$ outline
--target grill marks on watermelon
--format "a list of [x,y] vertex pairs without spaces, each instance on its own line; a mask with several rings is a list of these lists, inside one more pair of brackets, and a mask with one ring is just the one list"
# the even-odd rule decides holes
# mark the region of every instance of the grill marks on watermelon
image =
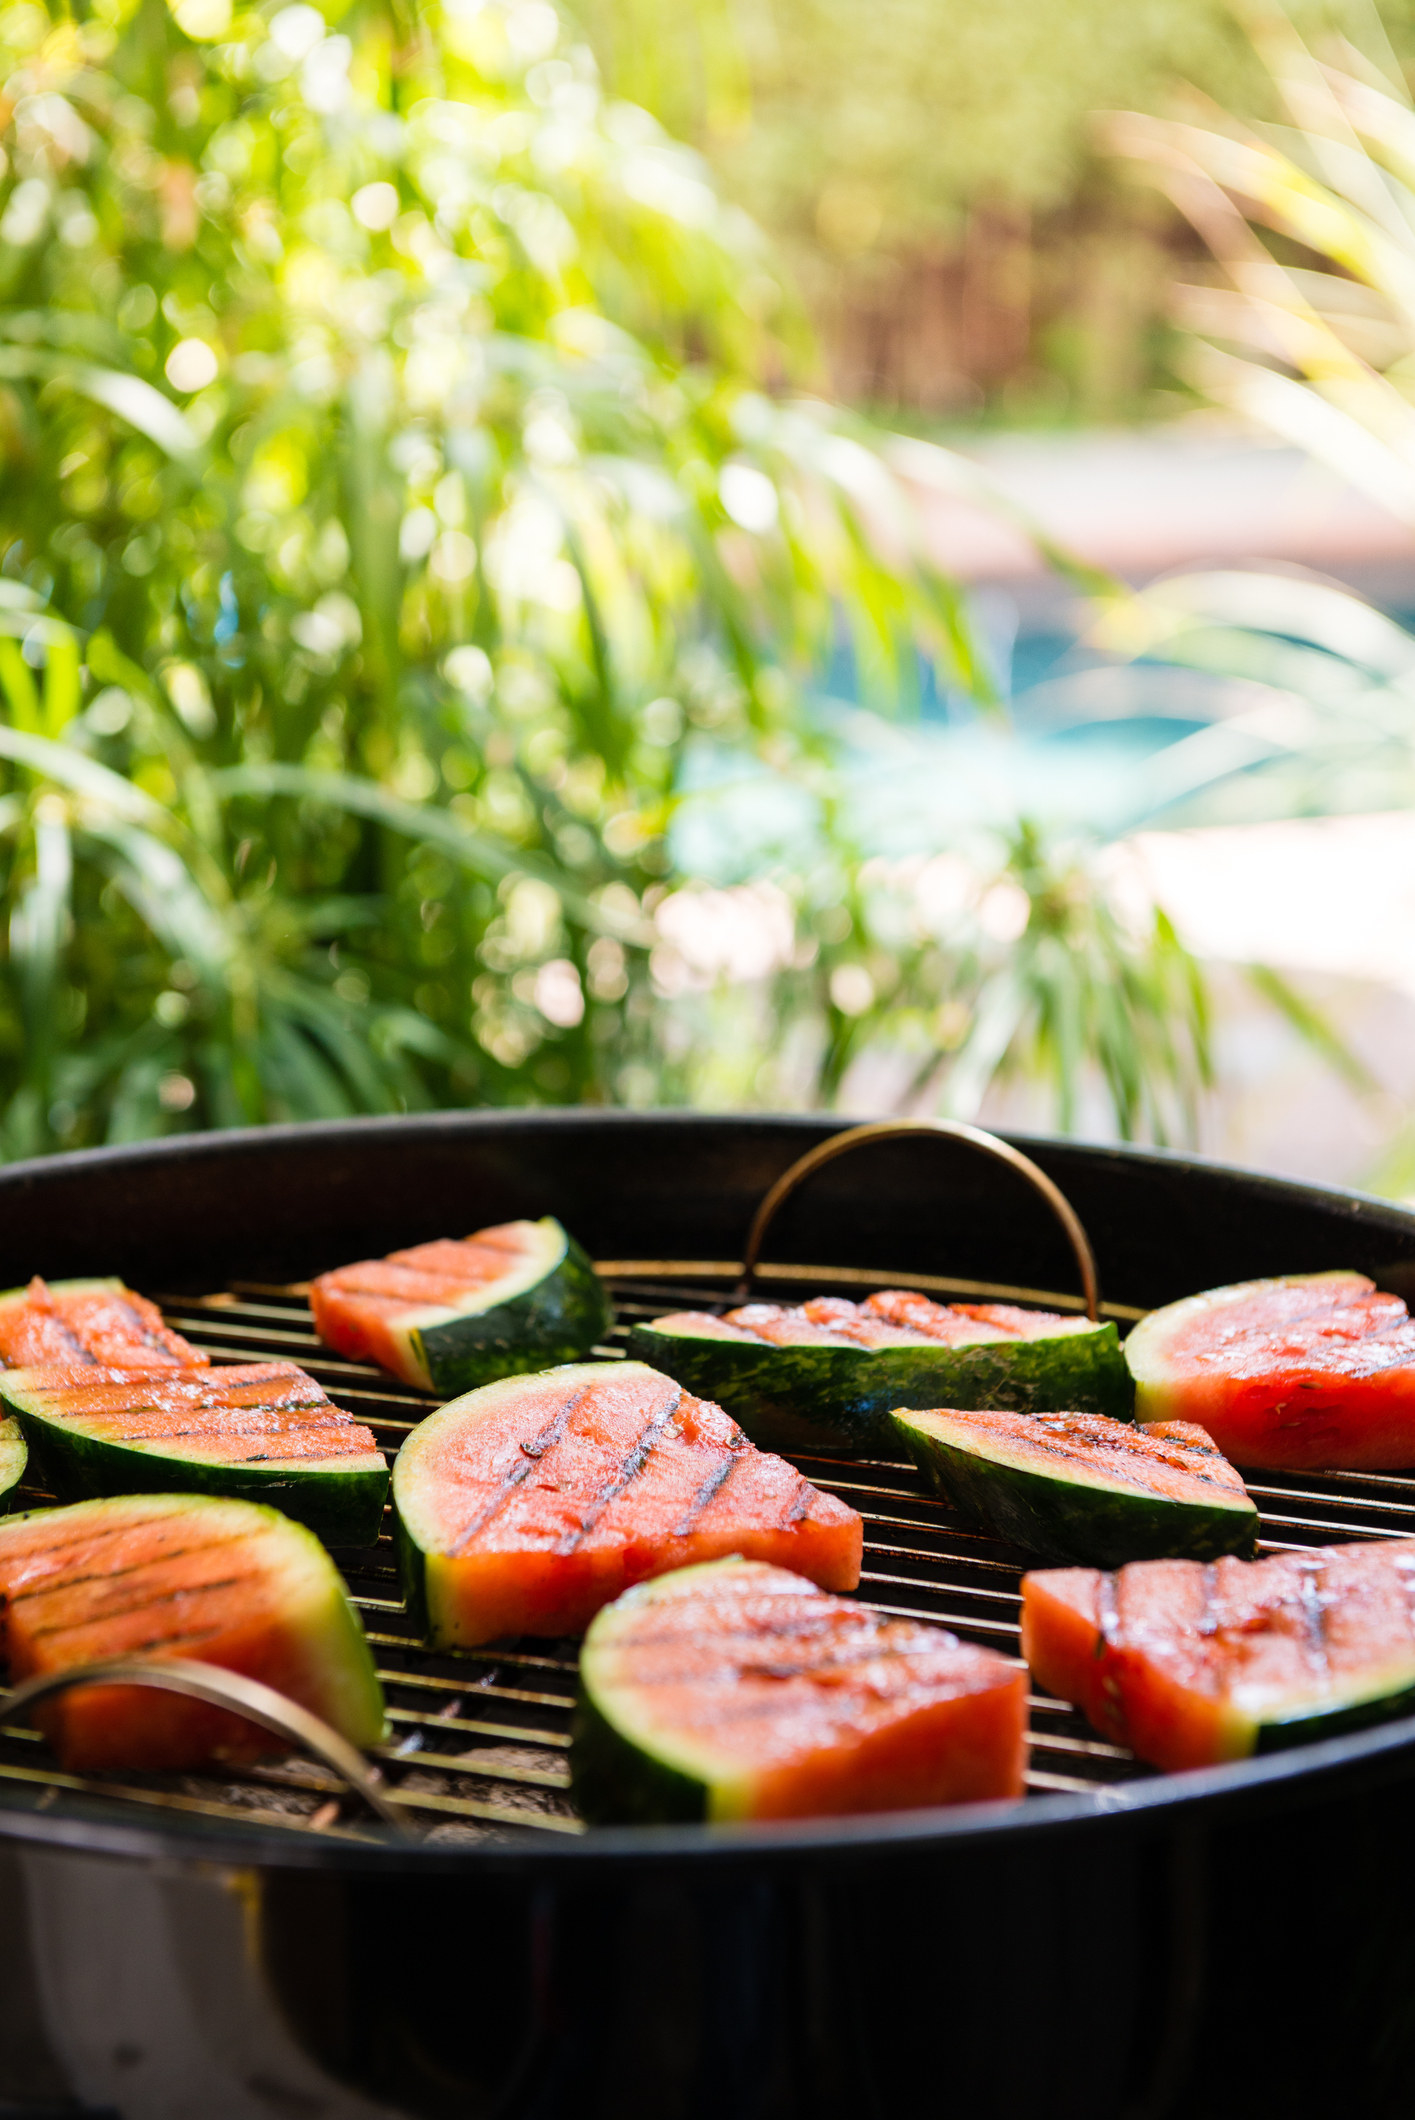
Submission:
[[484,1387],[428,1418],[404,1443],[394,1471],[394,1495],[408,1595],[438,1642],[471,1646],[507,1633],[579,1633],[598,1609],[634,1581],[692,1562],[736,1551],[785,1564],[835,1589],[858,1582],[863,1530],[857,1512],[812,1486],[785,1460],[757,1452],[720,1408],[690,1396],[670,1379],[637,1363],[569,1366]]
[[25,1371],[5,1381],[24,1411],[93,1439],[136,1447],[154,1444],[159,1454],[190,1455],[206,1463],[274,1467],[380,1456],[373,1433],[334,1405],[316,1382],[291,1362],[276,1361],[216,1368],[194,1376],[118,1368]]
[[519,1222],[489,1227],[464,1240],[437,1240],[327,1272],[311,1283],[310,1300],[316,1331],[326,1344],[353,1359],[370,1361],[417,1387],[430,1387],[435,1379],[418,1345],[410,1339],[410,1328],[434,1319],[449,1319],[484,1300],[499,1284],[512,1280],[536,1257],[537,1224]]
[[[4,1651],[14,1681],[119,1656],[198,1658],[261,1680],[324,1718],[356,1744],[373,1744],[382,1733],[383,1702],[366,1643],[337,1571],[311,1535],[273,1510],[239,1501],[152,1495],[115,1498],[33,1513],[0,1527],[0,1597],[3,1601]],[[283,1749],[279,1741],[232,1713],[147,1689],[106,1685],[73,1691],[40,1708],[36,1718],[69,1769],[190,1767],[215,1758],[250,1759]]]
[[682,1312],[655,1321],[660,1327],[785,1347],[819,1345],[877,1348],[908,1346],[956,1346],[1036,1339],[1088,1328],[1087,1320],[1000,1304],[940,1304],[915,1292],[895,1290],[878,1292],[859,1305],[844,1298],[816,1297],[796,1307],[753,1302],[716,1317],[706,1313]]
[[1253,1548],[1259,1517],[1239,1475],[1200,1428],[1178,1422],[1143,1428],[1097,1415],[1066,1413],[1029,1416],[1002,1411],[900,1410],[891,1416],[893,1427],[926,1477],[966,1518],[1042,1557],[1107,1564],[1171,1554],[1200,1559]]
[[465,1240],[438,1240],[331,1271],[312,1284],[311,1299],[332,1313],[339,1298],[355,1299],[337,1306],[348,1314],[362,1312],[373,1318],[395,1316],[409,1308],[456,1308],[468,1295],[478,1295],[490,1284],[515,1271],[527,1255],[519,1223],[487,1229]]
[[10,1403],[56,1492],[65,1499],[167,1488],[273,1503],[333,1544],[367,1544],[378,1535],[388,1484],[387,1465],[371,1431],[331,1402],[318,1384],[292,1362],[277,1361],[189,1370],[93,1367],[0,1371],[0,1394]]
[[1242,1466],[1289,1470],[1380,1470],[1415,1466],[1415,1326],[1403,1302],[1357,1273],[1339,1272],[1260,1281],[1212,1290],[1155,1311],[1134,1328],[1124,1350],[1136,1387],[1138,1420],[1186,1419],[1203,1425],[1226,1455]]
[[529,1440],[520,1444],[520,1456],[513,1460],[473,1515],[465,1528],[453,1540],[447,1551],[453,1558],[462,1554],[506,1505],[515,1489],[531,1477],[544,1457],[563,1437],[572,1414],[584,1398],[584,1391],[576,1391],[567,1396],[547,1426]]
[[48,1284],[36,1275],[26,1288],[0,1298],[0,1363],[17,1368],[122,1366],[133,1370],[207,1367],[210,1358],[164,1324],[158,1306],[114,1280]]
[[489,1227],[464,1240],[442,1239],[328,1272],[311,1284],[310,1301],[317,1331],[327,1344],[356,1359],[369,1360],[416,1386],[448,1394],[533,1365],[527,1356],[549,1362],[585,1353],[611,1321],[607,1300],[590,1261],[553,1217]]
[[1080,1707],[1100,1732],[1167,1770],[1208,1765],[1415,1709],[1415,1539],[1319,1548],[1246,1562],[1227,1557],[1208,1564],[1180,1561],[1138,1561],[1112,1575],[1093,1570],[1042,1571],[1024,1577],[1023,1650],[1039,1685]]
[[780,1568],[731,1559],[670,1574],[631,1591],[595,1619],[585,1644],[571,1762],[577,1798],[591,1820],[772,1818],[872,1811],[1021,1795],[1026,1745],[1026,1675],[994,1652],[965,1645],[940,1628],[885,1616],[832,1595]]
[[655,1409],[623,1463],[610,1475],[589,1503],[575,1528],[565,1533],[555,1548],[556,1553],[563,1556],[574,1553],[590,1536],[608,1508],[626,1494],[646,1468],[650,1455],[682,1407],[683,1393],[679,1387],[671,1386],[661,1406]]

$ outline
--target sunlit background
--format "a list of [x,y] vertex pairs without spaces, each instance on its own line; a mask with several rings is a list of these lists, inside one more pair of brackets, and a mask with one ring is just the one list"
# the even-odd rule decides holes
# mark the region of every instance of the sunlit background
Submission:
[[751,0],[499,0],[240,9],[227,0],[106,0],[74,14],[22,0],[0,13],[0,860],[8,908],[0,1000],[0,1146],[9,1157],[203,1126],[452,1105],[579,1102],[927,1112],[1162,1143],[1415,1196],[1415,502],[1415,6],[1313,6],[1255,18],[1212,0]]

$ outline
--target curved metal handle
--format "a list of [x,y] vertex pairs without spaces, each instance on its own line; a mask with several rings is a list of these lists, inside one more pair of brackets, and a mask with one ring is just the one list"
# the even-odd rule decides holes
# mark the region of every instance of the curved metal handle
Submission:
[[870,1122],[843,1131],[801,1156],[771,1187],[756,1210],[744,1248],[743,1273],[736,1292],[738,1299],[748,1296],[765,1235],[779,1208],[806,1178],[839,1156],[870,1141],[892,1137],[938,1135],[962,1141],[999,1160],[1023,1176],[1044,1199],[1063,1228],[1077,1263],[1087,1317],[1094,1323],[1099,1321],[1099,1291],[1094,1256],[1083,1225],[1061,1190],[1030,1158],[997,1136],[967,1123],[942,1119],[899,1119]]
[[0,1705],[0,1726],[21,1719],[31,1707],[45,1699],[75,1687],[100,1684],[132,1684],[167,1691],[236,1713],[315,1757],[352,1787],[379,1819],[403,1832],[407,1830],[401,1810],[384,1792],[358,1750],[321,1719],[266,1684],[199,1659],[110,1658],[41,1675],[18,1686]]

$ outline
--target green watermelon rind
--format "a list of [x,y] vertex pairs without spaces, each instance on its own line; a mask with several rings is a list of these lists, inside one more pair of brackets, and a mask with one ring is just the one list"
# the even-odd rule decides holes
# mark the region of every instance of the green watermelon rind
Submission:
[[1124,1358],[1135,1388],[1135,1419],[1142,1424],[1192,1419],[1202,1424],[1204,1393],[1195,1398],[1185,1389],[1187,1378],[1166,1368],[1166,1339],[1175,1329],[1210,1311],[1221,1316],[1227,1300],[1256,1291],[1352,1279],[1352,1269],[1333,1269],[1315,1273],[1273,1276],[1198,1292],[1149,1312],[1131,1330],[1124,1345]]
[[594,1617],[582,1646],[569,1758],[572,1796],[583,1820],[592,1825],[720,1822],[743,1814],[749,1776],[733,1765],[634,1714],[600,1665],[612,1650],[619,1622],[647,1603],[670,1597],[686,1582],[743,1565],[739,1557],[731,1556],[671,1572],[635,1586]]
[[1106,1477],[1098,1467],[1035,1468],[1020,1462],[1025,1446],[1011,1438],[948,1436],[934,1424],[947,1422],[947,1412],[898,1412],[891,1417],[892,1427],[918,1467],[939,1494],[973,1524],[1048,1561],[1113,1568],[1134,1560],[1168,1558],[1210,1560],[1225,1554],[1253,1555],[1259,1512],[1246,1494],[1217,1489],[1212,1503],[1186,1502],[1139,1490]]
[[[119,1276],[87,1277],[68,1280],[52,1281],[46,1284],[51,1295],[61,1296],[100,1291],[116,1294],[131,1293]],[[29,1301],[30,1287],[26,1285],[0,1291],[0,1311],[20,1306]]]
[[1356,1697],[1315,1707],[1296,1708],[1289,1714],[1271,1714],[1255,1719],[1253,1752],[1265,1754],[1345,1734],[1415,1713],[1415,1672],[1407,1665],[1378,1690],[1362,1690]]
[[578,1359],[602,1339],[612,1323],[612,1312],[602,1284],[588,1255],[553,1217],[544,1217],[536,1227],[544,1233],[543,1255],[453,1309],[431,1309],[399,1319],[393,1334],[405,1351],[410,1373],[439,1395],[458,1394],[503,1377]]
[[570,1759],[571,1795],[581,1818],[589,1825],[703,1823],[708,1820],[711,1789],[706,1782],[682,1772],[657,1757],[648,1744],[633,1742],[621,1733],[581,1683],[572,1718]]
[[[389,1731],[384,1694],[368,1639],[342,1576],[315,1533],[282,1511],[261,1502],[252,1504],[276,1522],[298,1556],[312,1569],[327,1601],[317,1624],[311,1666],[318,1669],[324,1685],[338,1688],[339,1702],[326,1697],[317,1708],[320,1717],[357,1747],[367,1750],[388,1739]],[[0,1521],[0,1543],[11,1528],[45,1518],[65,1516],[69,1505],[26,1510]],[[249,1497],[193,1493],[185,1498],[198,1508],[234,1501],[249,1504]],[[127,1492],[88,1498],[90,1506],[119,1505],[136,1497]],[[142,1490],[138,1498],[167,1500],[170,1490]]]
[[12,1415],[0,1418],[0,1515],[10,1508],[15,1490],[23,1478],[26,1470],[29,1454],[28,1446],[18,1419]]
[[758,1446],[773,1451],[823,1450],[858,1454],[898,1448],[888,1415],[897,1408],[1001,1409],[1026,1413],[1084,1411],[1130,1420],[1133,1393],[1114,1322],[1035,1339],[873,1349],[829,1345],[777,1346],[663,1329],[659,1319],[630,1331],[628,1354],[670,1375],[687,1389],[724,1407]]
[[161,1491],[244,1501],[269,1507],[307,1528],[327,1545],[367,1546],[379,1536],[390,1476],[382,1453],[363,1453],[355,1465],[335,1462],[263,1467],[207,1460],[197,1455],[91,1437],[26,1403],[20,1372],[0,1372],[0,1395],[13,1409],[25,1440],[47,1482],[63,1503]]
[[408,1617],[421,1638],[430,1642],[434,1641],[431,1606],[428,1594],[427,1569],[430,1556],[417,1542],[405,1523],[397,1507],[395,1486],[392,1531],[396,1567]]

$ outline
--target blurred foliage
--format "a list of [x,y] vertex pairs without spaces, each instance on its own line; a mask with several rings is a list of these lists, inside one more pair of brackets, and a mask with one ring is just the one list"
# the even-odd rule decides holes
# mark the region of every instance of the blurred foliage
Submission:
[[[709,155],[725,188],[784,242],[823,327],[837,387],[934,412],[989,407],[1013,415],[1132,417],[1173,381],[1160,315],[1183,224],[1155,211],[1093,151],[1093,114],[1122,107],[1167,111],[1178,83],[1191,83],[1227,108],[1271,110],[1264,74],[1226,0],[998,0],[986,7],[948,0],[693,0],[665,10],[650,0],[576,0],[611,89],[644,104]],[[1370,21],[1370,0],[1293,0],[1294,18],[1313,34],[1338,26],[1358,35]],[[1384,11],[1400,47],[1415,56],[1415,4],[1389,0]]]
[[[1345,42],[1316,57],[1287,16],[1266,9],[1249,20],[1280,120],[1255,126],[1202,104],[1184,121],[1117,115],[1106,129],[1116,151],[1139,160],[1206,241],[1221,276],[1218,283],[1176,289],[1176,312],[1189,336],[1188,369],[1205,395],[1318,457],[1396,516],[1415,525],[1415,107],[1394,53],[1370,19],[1364,52]],[[1415,635],[1336,584],[1253,571],[1196,575],[1157,584],[1139,599],[1115,601],[1100,624],[1110,648],[1239,679],[1235,712],[1164,758],[1186,795],[1228,789],[1229,814],[1303,814],[1384,809],[1415,802]]]
[[1222,0],[1072,0],[1062,9],[1041,0],[999,0],[987,9],[956,0],[695,0],[668,11],[648,0],[580,0],[579,11],[611,88],[654,110],[675,134],[697,141],[713,156],[725,184],[771,227],[809,231],[829,250],[845,255],[933,240],[979,197],[1043,207],[1058,204],[1074,190],[1085,162],[1091,113],[1121,103],[1155,104],[1168,95],[1175,77],[1199,79],[1221,92],[1244,74],[1245,47]]
[[1139,159],[1208,245],[1227,284],[1181,289],[1179,317],[1195,340],[1191,371],[1205,393],[1326,461],[1396,515],[1415,524],[1415,108],[1394,53],[1373,28],[1367,45],[1381,65],[1346,43],[1327,61],[1316,57],[1281,13],[1254,17],[1255,47],[1266,63],[1279,122],[1253,127],[1202,105],[1188,121],[1161,121],[1135,114],[1111,120],[1108,138],[1119,152]]
[[[0,1145],[11,1155],[196,1126],[480,1101],[833,1098],[867,1049],[906,1053],[901,1095],[971,1109],[1000,1072],[1039,1071],[1067,1117],[1094,1051],[1124,1130],[1175,1131],[1208,1067],[1203,992],[1163,923],[1132,933],[1087,868],[1019,827],[941,914],[907,916],[838,829],[840,770],[809,696],[824,661],[844,652],[865,707],[906,707],[924,678],[987,713],[992,685],[959,593],[921,559],[908,498],[857,421],[789,393],[791,321],[755,230],[642,109],[602,99],[593,62],[546,1],[232,13],[229,0],[101,0],[82,20],[20,0],[0,15],[0,695],[0,869],[10,921],[0,984]],[[673,831],[687,760],[713,746],[747,755],[801,792],[820,858],[773,886],[787,911],[785,943],[746,980],[690,962],[701,890],[678,868]],[[1004,883],[1014,909],[1002,929],[974,917]]]
[[[1198,101],[1184,121],[1118,115],[1106,128],[1113,148],[1140,161],[1204,240],[1220,273],[1219,282],[1176,290],[1176,315],[1189,337],[1187,367],[1198,390],[1322,460],[1404,522],[1415,524],[1415,103],[1381,21],[1368,15],[1361,46],[1339,41],[1312,51],[1291,17],[1269,7],[1244,16],[1268,76],[1274,122],[1254,125]],[[1256,569],[1179,577],[1109,606],[1098,636],[1114,653],[1174,663],[1236,681],[1233,712],[1165,754],[1176,797],[1230,818],[1374,812],[1415,805],[1415,634],[1339,585]],[[1410,1197],[1415,1159],[1415,1126],[1407,1120],[1367,1178],[1375,1190]],[[1287,992],[1272,997],[1319,1048],[1328,1034]],[[1327,1055],[1358,1088],[1373,1089],[1336,1043]]]
[[[1013,1083],[1043,1088],[1049,1121],[1068,1132],[1096,1122],[1129,1138],[1193,1142],[1202,1098],[1213,1081],[1208,995],[1202,975],[1159,909],[1122,912],[1093,846],[1073,840],[1047,844],[1034,826],[1020,821],[1010,832],[969,834],[967,846],[930,856],[852,860],[838,831],[803,870],[782,872],[736,895],[692,886],[675,900],[654,960],[660,985],[676,999],[664,1027],[683,1092],[709,1104],[838,1102],[853,1110],[894,1108],[971,1118]],[[713,977],[734,952],[742,964],[746,936],[732,934],[745,906],[753,912],[757,949],[777,948],[770,980]]]

